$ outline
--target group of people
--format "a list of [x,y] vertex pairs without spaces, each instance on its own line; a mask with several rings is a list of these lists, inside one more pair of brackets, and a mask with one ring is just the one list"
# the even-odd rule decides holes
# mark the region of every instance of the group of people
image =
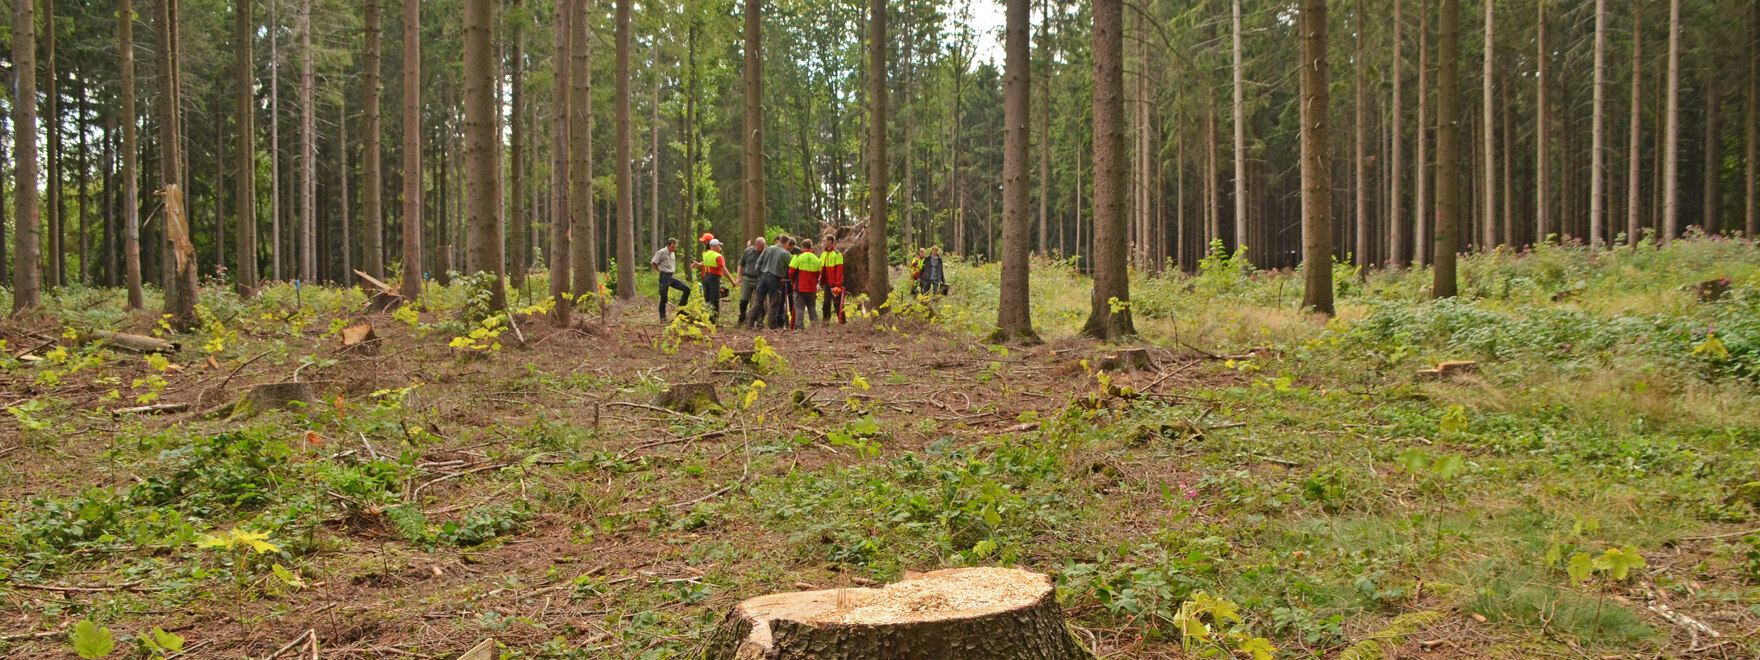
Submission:
[[[703,259],[688,266],[700,274],[704,299],[709,308],[711,321],[719,323],[721,301],[729,295],[722,280],[737,276],[739,292],[739,326],[799,329],[835,319],[840,325],[846,321],[844,309],[845,288],[844,255],[836,247],[834,236],[824,235],[816,248],[812,239],[779,234],[771,242],[760,236],[748,241],[731,273],[723,251],[723,243],[707,232],[698,239]],[[659,275],[659,318],[664,324],[671,290],[680,291],[677,306],[681,310],[689,303],[691,288],[676,277],[678,239],[668,239],[665,245],[652,255],[649,266]],[[920,249],[910,263],[913,293],[920,295],[944,295],[947,291],[943,258],[939,247]]]
[[[818,248],[810,238],[797,239],[781,233],[771,242],[762,237],[749,240],[732,272],[722,251],[723,243],[706,232],[699,239],[703,259],[689,265],[700,274],[705,302],[709,306],[711,320],[718,323],[721,303],[728,293],[723,283],[724,278],[738,277],[740,291],[738,324],[742,326],[797,329],[819,324],[821,316],[827,322],[834,318],[844,324],[844,259],[830,234],[823,237]],[[676,277],[677,239],[670,239],[650,258],[650,268],[659,274],[659,315],[662,322],[667,321],[666,310],[671,289],[681,291],[676,305],[681,309],[689,303],[691,289]]]

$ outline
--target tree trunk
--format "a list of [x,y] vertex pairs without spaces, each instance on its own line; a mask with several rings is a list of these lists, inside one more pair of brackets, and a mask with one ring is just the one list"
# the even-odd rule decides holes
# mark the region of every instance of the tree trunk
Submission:
[[[234,35],[236,52],[235,77],[235,125],[237,133],[235,190],[236,240],[236,290],[242,297],[257,289],[256,218],[255,211],[256,199],[255,184],[256,160],[254,124],[254,70],[253,44],[256,27],[252,17],[252,0],[239,0],[236,4],[236,23]],[[132,159],[132,152],[124,156]]]
[[176,0],[160,0],[159,11],[160,161],[164,201],[164,223],[168,258],[162,267],[170,271],[172,286],[165,291],[164,313],[169,315],[173,329],[180,332],[188,330],[196,324],[195,312],[197,280],[193,247],[190,242],[189,223],[184,205],[181,126],[179,10]]
[[498,112],[493,88],[497,80],[493,32],[494,6],[492,0],[465,0],[463,11],[464,60],[463,64],[467,182],[467,271],[474,275],[491,275],[489,308],[498,312],[506,308],[506,294],[502,278],[504,273],[503,240],[500,222],[501,192],[497,175],[500,168],[501,142],[496,119]]
[[1389,180],[1388,204],[1386,208],[1388,227],[1388,267],[1396,269],[1405,267],[1408,262],[1406,254],[1406,220],[1402,217],[1403,205],[1404,130],[1403,113],[1403,9],[1401,0],[1393,0],[1393,50],[1391,62],[1392,75]]
[[1483,180],[1482,187],[1484,210],[1481,223],[1482,250],[1489,252],[1499,244],[1495,219],[1497,186],[1496,181],[1496,147],[1494,41],[1494,0],[1485,0],[1485,24],[1483,54],[1482,129]]
[[571,179],[569,192],[570,224],[571,228],[570,247],[572,290],[578,305],[583,297],[596,296],[599,292],[596,263],[597,239],[593,205],[594,199],[592,184],[590,64],[590,0],[563,0],[572,6],[569,24],[573,68],[569,76],[571,91],[569,102],[568,128],[570,147],[569,175]]
[[1438,88],[1436,136],[1436,222],[1433,249],[1435,267],[1432,296],[1437,299],[1451,297],[1457,294],[1456,260],[1460,213],[1458,136],[1457,111],[1459,100],[1459,0],[1442,0],[1439,19]]
[[1414,266],[1421,267],[1430,262],[1432,214],[1429,139],[1429,64],[1428,60],[1429,0],[1420,0],[1419,15],[1419,46],[1418,53],[1415,166],[1412,259]]
[[1535,244],[1549,241],[1554,233],[1551,217],[1551,124],[1549,110],[1550,87],[1548,73],[1551,54],[1547,44],[1548,29],[1546,9],[1546,0],[1537,0],[1536,108],[1535,113],[1536,139]]
[[1303,0],[1299,26],[1302,47],[1300,112],[1301,126],[1302,236],[1303,252],[1302,264],[1305,286],[1302,308],[1329,315],[1334,313],[1332,272],[1333,216],[1329,106],[1329,69],[1327,57],[1327,0]]
[[1707,82],[1705,123],[1703,192],[1702,203],[1703,231],[1710,235],[1721,234],[1721,204],[1720,189],[1722,165],[1721,112],[1721,86],[1715,76]]
[[384,278],[384,230],[382,191],[383,172],[380,142],[381,136],[381,29],[382,14],[380,0],[365,0],[365,42],[362,81],[363,120],[362,133],[363,162],[361,194],[362,218],[364,246],[362,263],[364,272],[375,278]]
[[[1628,178],[1627,243],[1635,249],[1641,239],[1641,139],[1641,130],[1642,24],[1643,4],[1634,0],[1633,7],[1631,82],[1631,99],[1629,111],[1628,160]],[[1754,119],[1751,111],[1750,120]]]
[[1357,0],[1355,8],[1354,61],[1354,120],[1353,124],[1354,140],[1354,226],[1355,238],[1353,251],[1354,263],[1360,268],[1367,269],[1372,263],[1369,256],[1368,169],[1367,138],[1368,111],[1367,104],[1367,69],[1363,45],[1364,33],[1367,28],[1362,0]]
[[630,55],[630,26],[631,0],[616,0],[616,59],[615,104],[617,212],[616,259],[618,263],[617,296],[620,300],[629,300],[635,297],[635,218],[631,158]]
[[[703,660],[871,660],[879,657],[897,660],[1079,660],[1091,657],[1067,628],[1048,577],[1015,569],[969,568],[934,571],[882,588],[839,589],[775,594],[745,600],[734,607],[708,641]],[[987,589],[994,605],[958,613],[921,604],[941,603]]]
[[283,279],[283,243],[281,227],[283,202],[281,188],[281,156],[279,98],[279,63],[278,34],[280,29],[275,0],[269,0],[270,18],[267,28],[270,44],[270,139],[271,191],[270,199],[271,221],[271,279],[278,281]]
[[550,201],[551,245],[547,260],[550,271],[549,292],[554,303],[553,319],[557,325],[565,327],[570,323],[572,305],[569,301],[571,278],[570,196],[568,188],[571,181],[569,174],[570,157],[569,146],[571,75],[572,63],[571,40],[572,2],[559,0],[555,4],[555,46],[552,61],[552,137],[551,160],[552,168]]
[[[1234,0],[1232,4],[1233,106],[1233,146],[1234,174],[1233,191],[1235,248],[1237,252],[1247,244],[1247,226],[1246,179],[1247,165],[1244,98],[1245,90],[1242,33],[1242,0]],[[1361,58],[1361,40],[1359,35],[1358,44],[1358,57]],[[1359,85],[1361,80],[1361,66],[1359,65]],[[1361,100],[1359,94],[1359,109]]]
[[[122,182],[123,248],[128,310],[137,310],[143,308],[138,189],[138,156],[136,140],[136,94],[133,49],[133,0],[118,0],[118,16],[130,18],[118,21],[118,50],[120,77],[122,152]],[[20,177],[24,172],[24,165],[30,164],[33,185],[26,186],[21,178],[16,190],[35,190],[35,146],[33,133],[31,142],[32,156],[27,160],[21,146],[15,154],[20,165]],[[23,209],[24,195],[18,195],[16,200],[21,206],[16,217],[21,224],[26,219]],[[35,197],[31,201],[33,229],[35,233]],[[18,62],[19,71],[30,70],[30,65]],[[25,126],[26,118],[15,119],[15,126]],[[20,94],[24,94],[24,80],[21,76],[19,83]],[[18,234],[25,234],[25,226],[20,224]],[[34,107],[28,120],[34,123]]]
[[763,0],[745,0],[744,18],[744,232],[748,240],[761,236],[766,224],[763,150],[761,9]]
[[[1050,119],[1050,74],[1053,63],[1049,38],[1050,10],[1049,1],[1044,1],[1041,6],[1041,21],[1038,40],[1045,64],[1039,75],[1040,89],[1038,99],[1040,129],[1039,146],[1039,197],[1038,238],[1037,253],[1044,257],[1051,254],[1049,238],[1050,204],[1052,185]],[[909,164],[910,132],[907,128],[906,143],[906,171],[905,212],[907,219],[905,249],[910,250],[908,219],[910,202],[909,182],[911,178]]]
[[1751,12],[1753,25],[1750,29],[1748,56],[1750,63],[1746,105],[1745,151],[1744,159],[1745,169],[1744,185],[1745,203],[1745,217],[1744,230],[1745,236],[1751,239],[1760,234],[1760,5],[1754,5]]
[[1665,133],[1663,180],[1664,209],[1660,243],[1667,246],[1679,233],[1680,201],[1679,197],[1680,123],[1679,105],[1680,65],[1681,0],[1670,0],[1670,18],[1666,92],[1666,107],[1664,119]]
[[301,43],[300,132],[300,173],[301,217],[299,254],[300,278],[309,283],[316,282],[319,276],[317,255],[316,122],[315,93],[315,51],[312,44],[312,0],[302,0],[300,5],[299,26]]
[[66,284],[65,255],[64,245],[66,208],[63,189],[61,120],[59,97],[59,76],[57,70],[55,1],[49,0],[44,3],[42,33],[45,125],[44,130],[47,140],[46,168],[47,176],[44,185],[47,198],[48,216],[48,253],[43,275],[44,285],[51,290]]
[[420,0],[403,0],[403,72],[402,92],[403,100],[402,135],[402,184],[401,271],[400,296],[413,305],[422,293],[423,231],[421,158],[420,93]]
[[341,239],[340,243],[342,264],[339,280],[345,286],[352,286],[355,267],[353,259],[354,251],[354,239],[350,214],[348,183],[350,169],[348,155],[346,96],[338,95],[338,121],[337,157],[339,168],[337,175],[340,203],[339,219],[337,223],[341,228]]
[[[866,292],[871,306],[877,308],[885,302],[891,293],[889,280],[888,203],[889,183],[888,130],[889,126],[887,53],[891,45],[887,35],[888,27],[887,0],[871,0],[869,26],[869,102],[872,108],[870,121],[869,186],[870,213],[865,234],[868,241],[866,277]],[[1021,239],[1025,240],[1025,197],[1020,200]],[[1024,130],[1026,118],[1024,106],[1018,118]],[[1023,196],[1026,185],[1023,166],[1020,184]],[[1021,39],[1025,40],[1023,20]],[[1030,320],[1026,328],[1030,333]],[[1024,254],[1021,263],[1025,267]]]
[[1126,261],[1125,209],[1126,179],[1124,156],[1122,0],[1093,0],[1093,119],[1095,187],[1095,216],[1093,289],[1090,315],[1081,331],[1084,336],[1112,341],[1136,334],[1129,305],[1128,267]]
[[[14,182],[15,224],[15,244],[12,313],[39,308],[41,283],[38,191],[38,171],[35,51],[35,17],[33,0],[13,0],[12,55],[15,89],[12,103],[14,152],[17,163]],[[132,106],[132,89],[128,65],[130,61],[124,56],[124,107]],[[139,288],[138,284],[131,289],[131,301],[138,307]],[[128,42],[128,28],[123,26],[121,41],[126,48]],[[121,0],[125,9],[129,0]]]
[[1589,210],[1590,232],[1589,244],[1592,251],[1600,247],[1604,242],[1606,234],[1606,139],[1605,132],[1606,98],[1606,0],[1595,0],[1595,34],[1590,198]]
[[1003,246],[997,328],[994,338],[1000,341],[1015,339],[1036,340],[1030,313],[1029,292],[1030,241],[1028,219],[1028,125],[1031,102],[1030,47],[1028,33],[1030,18],[1029,0],[1009,0],[1006,7],[1005,45],[1003,203]]

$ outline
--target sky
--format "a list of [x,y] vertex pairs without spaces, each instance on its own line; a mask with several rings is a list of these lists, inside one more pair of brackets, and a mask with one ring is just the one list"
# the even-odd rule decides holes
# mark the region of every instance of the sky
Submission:
[[[978,36],[975,42],[976,50],[974,64],[987,61],[993,62],[999,67],[1003,62],[1003,49],[1001,41],[1001,31],[1005,22],[1005,14],[1004,5],[998,0],[964,0],[970,12],[970,26]],[[951,10],[955,15],[949,18],[950,22],[958,23],[959,4]]]

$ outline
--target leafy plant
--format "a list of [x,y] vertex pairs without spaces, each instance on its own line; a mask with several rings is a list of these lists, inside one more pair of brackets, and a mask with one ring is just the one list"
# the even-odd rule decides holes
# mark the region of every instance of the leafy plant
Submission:
[[1250,655],[1254,660],[1270,660],[1278,649],[1265,638],[1252,635],[1245,630],[1239,611],[1241,607],[1231,600],[1200,591],[1193,593],[1181,606],[1171,623],[1181,632],[1182,649],[1194,651],[1201,657],[1231,657],[1238,653]]
[[75,624],[70,635],[70,641],[73,649],[80,657],[88,660],[108,656],[113,653],[115,646],[115,641],[112,634],[108,629],[97,625],[89,619],[84,619]]

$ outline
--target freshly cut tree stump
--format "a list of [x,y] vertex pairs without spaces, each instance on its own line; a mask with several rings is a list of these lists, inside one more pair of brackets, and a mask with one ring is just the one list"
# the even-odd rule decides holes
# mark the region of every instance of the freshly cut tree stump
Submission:
[[682,383],[673,385],[657,394],[654,405],[669,410],[695,415],[699,415],[714,412],[720,412],[724,410],[718,399],[713,383]]
[[320,402],[316,387],[317,383],[309,382],[292,382],[263,384],[256,385],[240,395],[236,401],[221,406],[207,413],[205,417],[212,418],[245,419],[270,410],[291,408],[293,403],[298,402],[310,405]]
[[372,352],[376,351],[378,345],[376,333],[369,323],[344,328],[341,333],[342,347],[344,351],[351,351]]
[[1001,568],[966,568],[925,573],[885,587],[812,591],[766,595],[743,601],[729,613],[709,641],[702,660],[1078,660],[1092,657],[1068,630],[1050,577],[1029,571]]
[[1429,382],[1449,380],[1462,375],[1477,373],[1476,361],[1446,361],[1438,364],[1436,368],[1416,371],[1414,375],[1415,380],[1421,382]]
[[1106,357],[1101,360],[1098,366],[1099,370],[1118,372],[1140,370],[1152,370],[1156,367],[1145,348],[1127,348],[1120,350],[1118,354]]
[[98,330],[82,336],[82,342],[97,341],[116,348],[138,353],[170,353],[178,351],[180,347],[179,343],[154,337]]

